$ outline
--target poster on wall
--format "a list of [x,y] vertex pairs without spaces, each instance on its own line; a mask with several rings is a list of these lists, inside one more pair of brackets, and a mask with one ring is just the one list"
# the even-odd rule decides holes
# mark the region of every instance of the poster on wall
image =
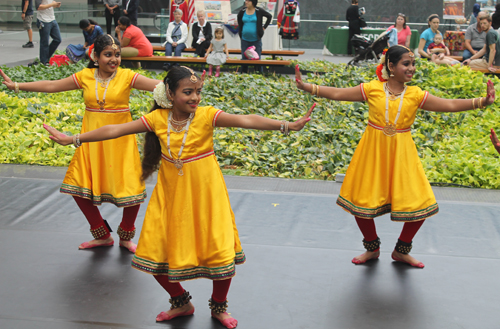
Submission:
[[270,13],[273,17],[272,19],[274,19],[274,15],[276,6],[277,0],[269,0],[265,1],[259,1],[257,5],[259,7],[264,9]]
[[464,4],[464,0],[444,0],[443,7],[443,19],[454,19],[463,18],[465,17],[464,10],[465,6]]

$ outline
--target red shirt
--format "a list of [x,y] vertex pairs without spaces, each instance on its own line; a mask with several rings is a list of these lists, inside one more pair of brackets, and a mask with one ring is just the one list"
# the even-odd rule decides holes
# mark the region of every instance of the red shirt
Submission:
[[[403,29],[399,32],[398,33],[398,44],[401,45],[405,46],[406,45],[406,41],[408,36],[411,36],[411,30],[408,26],[404,29]],[[393,25],[386,30],[388,31],[393,28],[395,28],[395,26]]]
[[139,50],[138,57],[149,57],[153,56],[153,48],[151,44],[144,34],[141,29],[131,24],[123,33],[123,38],[127,38],[131,40],[127,46],[127,47],[131,47],[135,48]]

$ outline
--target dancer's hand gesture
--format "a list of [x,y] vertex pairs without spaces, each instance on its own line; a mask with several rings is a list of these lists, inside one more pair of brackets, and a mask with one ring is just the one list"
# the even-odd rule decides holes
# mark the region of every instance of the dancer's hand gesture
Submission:
[[487,94],[485,104],[482,104],[486,106],[487,105],[493,104],[493,103],[495,100],[495,90],[493,82],[490,80],[488,80],[487,85]]
[[2,83],[7,86],[8,89],[10,90],[14,90],[15,86],[14,82],[0,69],[0,74],[2,77],[4,81]]
[[49,138],[59,144],[64,146],[68,145],[73,144],[73,137],[71,136],[66,135],[60,132],[56,129],[52,127],[45,124],[43,124],[43,127],[52,135]]
[[491,128],[491,133],[490,138],[494,147],[495,147],[496,151],[500,154],[500,141],[497,136],[494,130],[492,129]]
[[299,65],[296,65],[295,70],[295,79],[297,88],[301,90],[304,90],[304,82],[302,81],[302,77],[299,69]]
[[310,121],[311,119],[310,117],[316,105],[316,103],[315,102],[312,106],[305,115],[305,116],[296,121],[289,124],[289,130],[295,131],[299,131],[302,130],[306,123]]

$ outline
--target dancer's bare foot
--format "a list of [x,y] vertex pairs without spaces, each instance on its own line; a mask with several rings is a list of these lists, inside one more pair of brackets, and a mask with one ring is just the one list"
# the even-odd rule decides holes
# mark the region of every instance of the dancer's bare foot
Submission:
[[406,263],[414,267],[423,268],[425,265],[421,262],[417,260],[409,254],[404,254],[400,253],[395,250],[394,250],[392,254],[392,259],[396,261]]
[[354,257],[351,262],[357,265],[365,263],[370,260],[374,259],[378,259],[380,255],[380,251],[370,252],[372,251],[367,251],[361,255]]
[[195,310],[194,305],[190,302],[186,304],[179,308],[171,309],[165,312],[161,312],[161,313],[157,315],[156,320],[158,322],[170,320],[177,317],[191,315],[193,314]]
[[136,244],[131,241],[133,240],[124,240],[120,239],[119,246],[128,249],[131,253],[135,253],[137,246]]
[[80,250],[84,249],[88,249],[97,247],[112,246],[114,243],[114,241],[112,237],[110,235],[108,238],[104,239],[96,239],[86,242],[82,243],[79,247]]
[[220,321],[222,325],[229,329],[234,328],[237,326],[238,323],[239,322],[226,312],[220,313],[215,313],[213,312],[211,313],[212,317],[213,317]]

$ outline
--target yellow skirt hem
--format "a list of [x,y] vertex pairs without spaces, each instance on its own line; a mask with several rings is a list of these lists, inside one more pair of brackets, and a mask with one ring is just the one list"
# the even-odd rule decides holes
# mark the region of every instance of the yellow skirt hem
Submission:
[[339,197],[336,203],[346,211],[351,214],[359,218],[372,219],[385,214],[390,213],[392,221],[401,222],[414,222],[423,220],[436,214],[440,211],[437,203],[435,203],[430,206],[423,209],[418,210],[410,212],[393,212],[391,208],[392,204],[386,204],[379,207],[373,208],[366,208],[355,206],[354,204],[340,196]]
[[147,193],[145,189],[141,194],[125,197],[117,198],[110,194],[104,193],[100,195],[94,195],[91,189],[75,186],[63,183],[60,189],[60,193],[66,194],[90,200],[97,206],[103,203],[111,203],[118,207],[128,207],[133,206],[144,203],[144,202],[147,197]]
[[210,267],[199,266],[191,268],[178,270],[170,269],[168,263],[157,263],[134,255],[132,261],[132,267],[144,273],[155,275],[167,275],[170,282],[179,282],[204,278],[216,281],[217,280],[225,280],[234,277],[236,273],[235,269],[235,265],[240,265],[246,262],[246,257],[243,251],[236,253],[235,259],[231,264],[224,266],[210,268]]

